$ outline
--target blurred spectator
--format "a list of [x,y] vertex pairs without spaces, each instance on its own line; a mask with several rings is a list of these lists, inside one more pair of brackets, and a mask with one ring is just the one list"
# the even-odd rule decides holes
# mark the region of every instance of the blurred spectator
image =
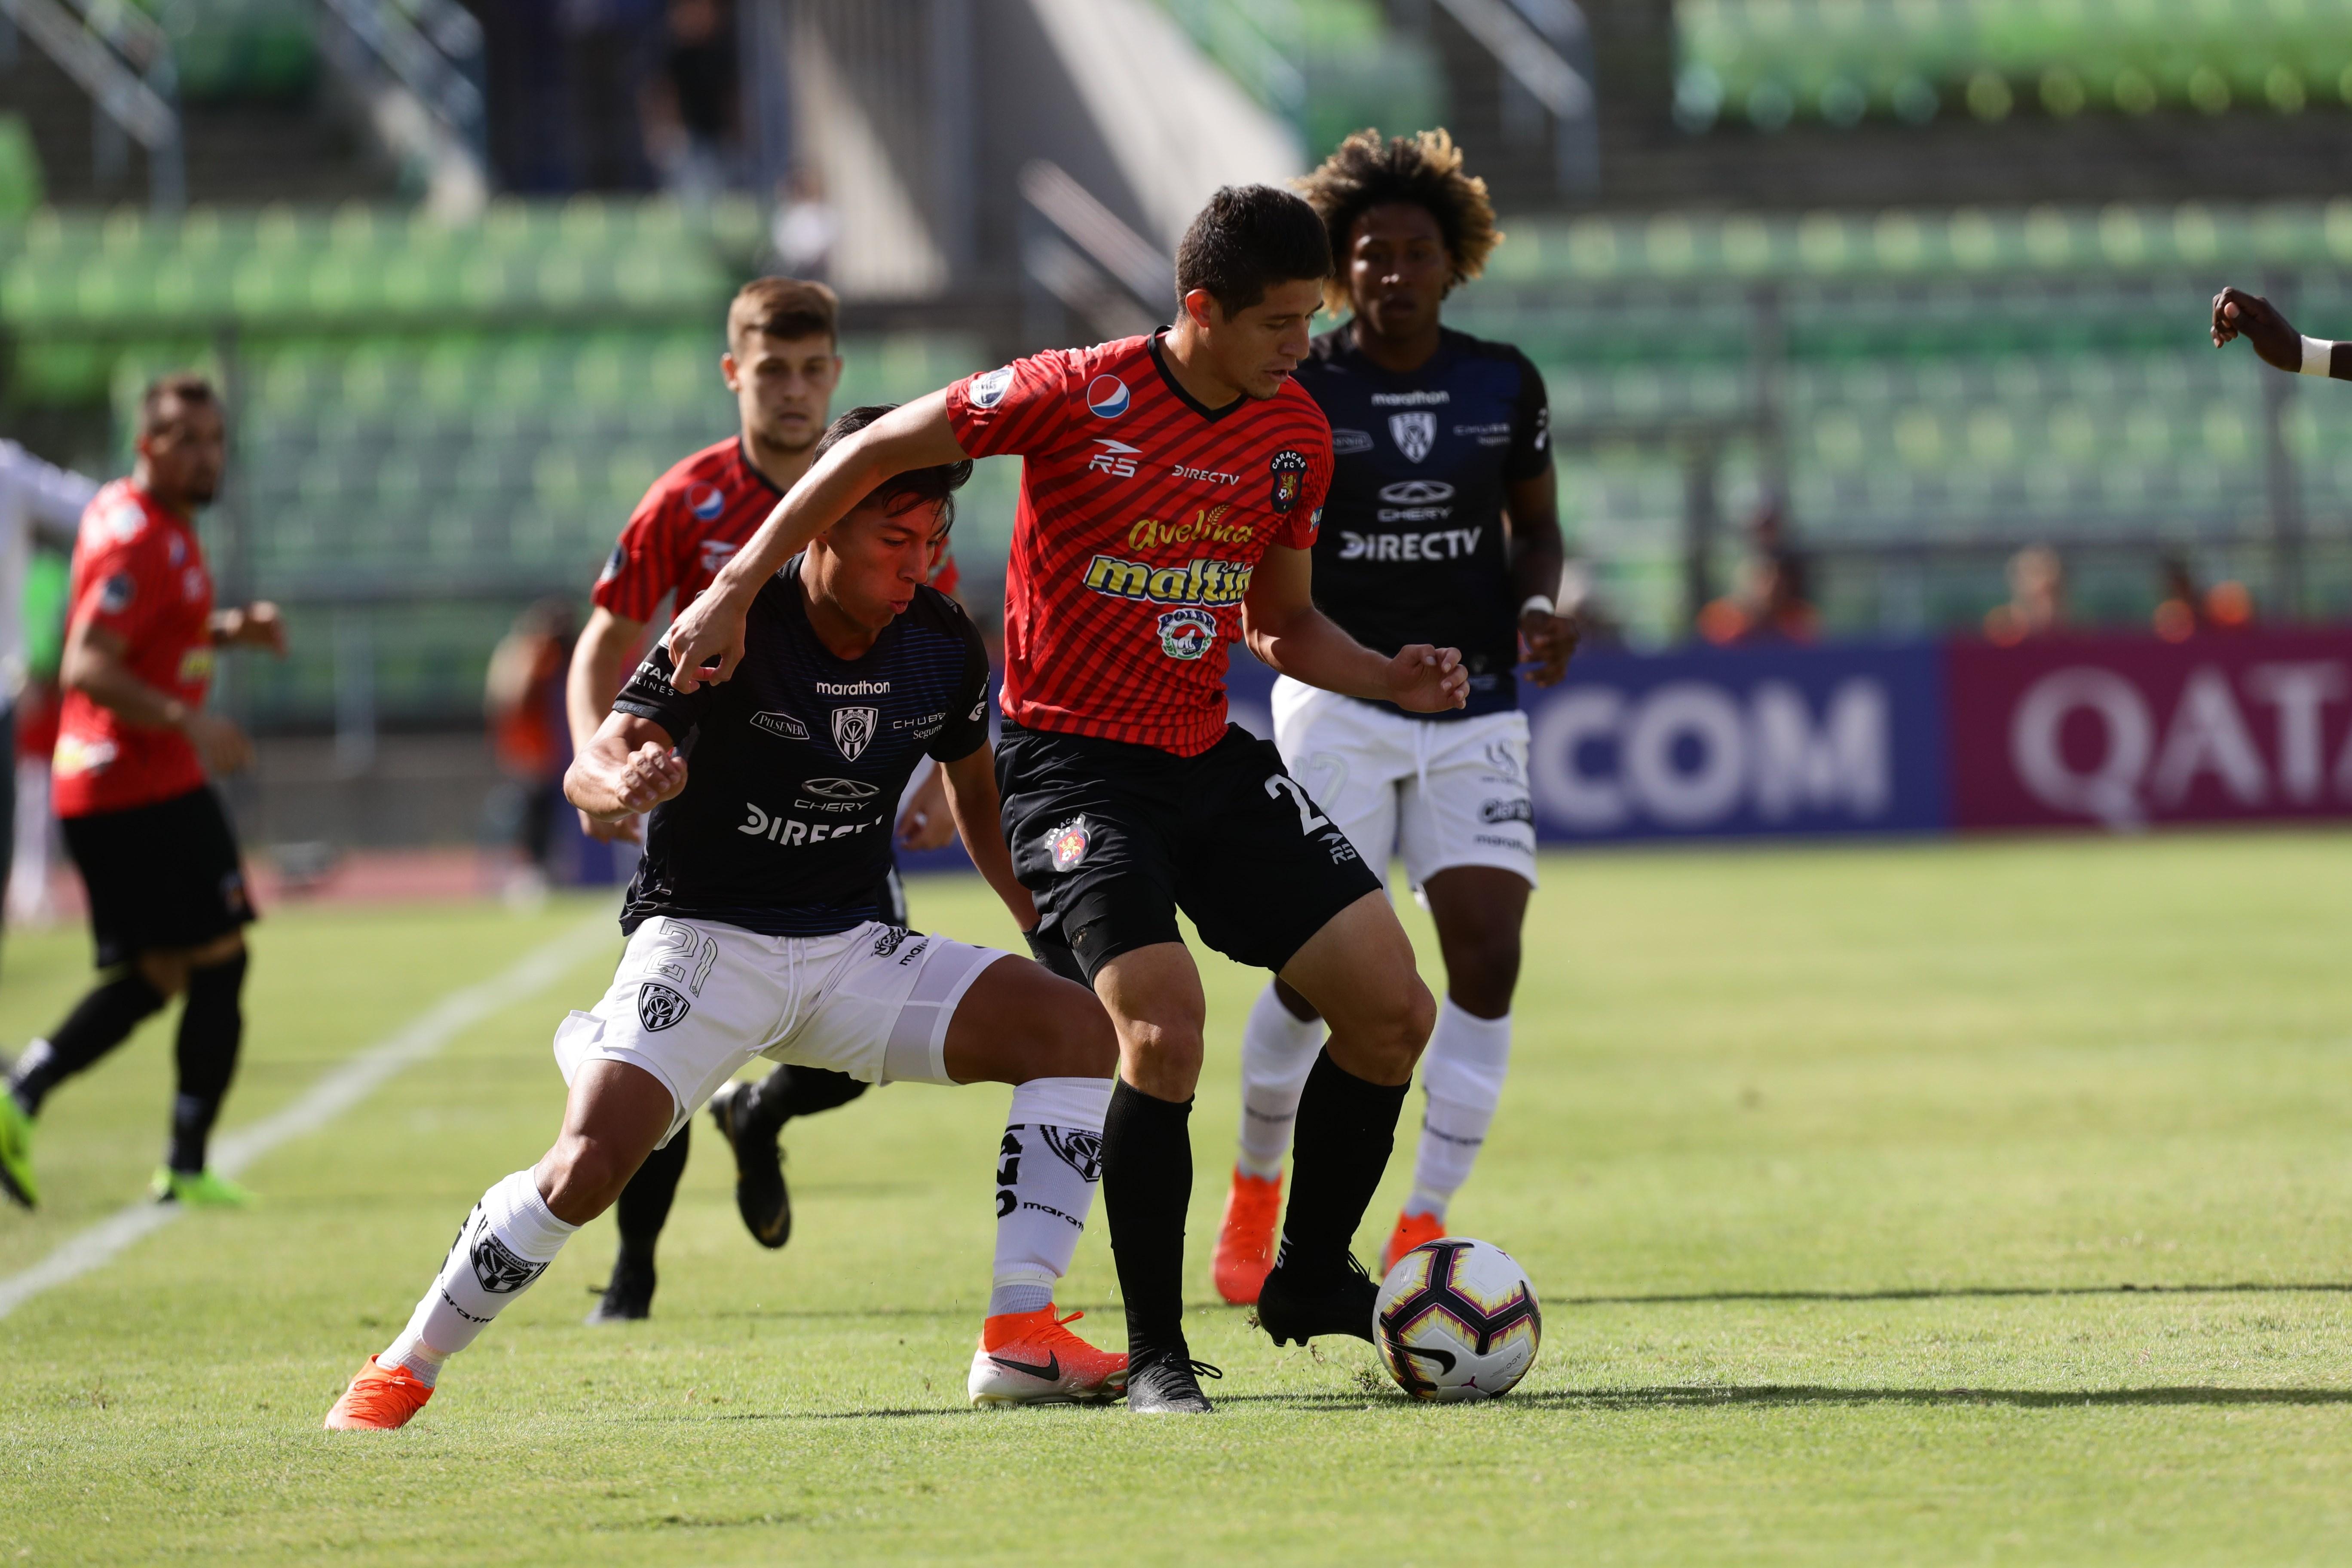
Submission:
[[1741,585],[1733,593],[1708,604],[1698,616],[1698,630],[1706,642],[1726,647],[1782,642],[1811,643],[1819,637],[1819,615],[1808,599],[1804,559],[1795,549],[1777,542],[1743,564]]
[[505,190],[527,195],[569,192],[576,184],[567,139],[559,130],[567,122],[570,103],[560,13],[566,0],[472,0],[472,8],[484,27],[489,155],[497,184]]
[[2054,635],[2063,629],[2065,617],[2065,586],[2063,564],[2055,552],[2046,545],[2032,545],[2016,552],[2005,568],[2011,591],[2011,601],[1990,611],[1983,621],[1986,638],[2002,647]]
[[[47,563],[46,574],[32,572],[36,543],[58,551],[71,550],[81,513],[99,488],[90,479],[44,461],[12,441],[0,440],[0,754],[8,763],[0,773],[0,797],[6,798],[0,823],[0,890],[13,880],[11,859],[19,837],[15,829],[20,816],[16,791],[23,777],[16,766],[18,724],[39,715],[18,713],[19,698],[40,656],[53,679],[64,604],[54,561]],[[57,732],[52,716],[44,733],[37,728],[29,738],[47,741],[38,754],[37,823],[44,853],[48,843],[47,758]],[[45,597],[27,589],[45,581],[52,590]],[[46,879],[46,862],[37,870]]]
[[817,281],[827,279],[831,254],[839,232],[838,217],[824,198],[821,184],[814,173],[803,168],[780,184],[778,204],[772,226],[772,244],[776,254],[779,270],[789,276]]
[[644,91],[655,69],[663,27],[662,0],[560,0],[559,16],[569,98],[572,176],[578,188],[620,192],[650,189],[655,182],[646,155],[641,114]]
[[736,89],[737,73],[732,26],[719,0],[670,0],[667,13],[662,68],[648,87],[645,110],[647,153],[667,189],[688,201],[707,201],[730,184],[731,152],[737,141]]
[[2186,558],[2169,552],[2158,562],[2164,595],[2152,614],[2153,629],[2159,637],[2173,642],[2184,641],[2200,632],[2225,632],[2243,629],[2252,623],[2252,601],[2243,584],[2227,580],[2200,592]]
[[510,783],[508,808],[512,813],[516,846],[522,854],[522,890],[544,888],[550,877],[554,826],[564,805],[560,784],[572,756],[563,710],[564,678],[577,628],[573,608],[568,601],[551,598],[537,602],[525,610],[491,654],[486,683],[486,710],[497,763]]

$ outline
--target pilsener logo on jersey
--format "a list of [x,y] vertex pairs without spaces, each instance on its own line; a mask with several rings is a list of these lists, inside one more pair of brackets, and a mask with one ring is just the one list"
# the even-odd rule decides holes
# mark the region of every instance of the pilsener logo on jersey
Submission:
[[1131,601],[1167,605],[1223,606],[1242,603],[1255,573],[1253,564],[1197,558],[1183,566],[1155,567],[1147,562],[1126,561],[1104,555],[1093,556],[1083,579],[1086,586],[1097,593]]

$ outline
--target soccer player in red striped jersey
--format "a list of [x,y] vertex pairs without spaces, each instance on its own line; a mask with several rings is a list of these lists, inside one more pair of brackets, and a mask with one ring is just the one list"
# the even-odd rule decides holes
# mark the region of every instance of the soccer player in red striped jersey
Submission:
[[1275,973],[1324,1013],[1332,1031],[1302,1094],[1282,1256],[1259,1294],[1259,1321],[1279,1343],[1335,1332],[1369,1339],[1375,1289],[1349,1247],[1387,1161],[1403,1094],[1435,1011],[1379,878],[1282,764],[1277,752],[1226,721],[1226,645],[1245,637],[1257,658],[1306,683],[1427,713],[1461,706],[1466,684],[1457,650],[1412,644],[1391,658],[1363,647],[1313,608],[1309,555],[1332,463],[1329,426],[1293,379],[1332,259],[1320,219],[1295,195],[1258,185],[1221,190],[1192,224],[1176,258],[1181,310],[1171,329],[1090,349],[1045,353],[958,384],[889,416],[826,455],[673,626],[668,643],[680,689],[730,676],[742,655],[746,607],[768,575],[887,476],[966,457],[1020,452],[1026,459],[1007,585],[1004,728],[996,760],[1013,867],[1041,911],[1030,941],[1041,958],[1089,982],[1117,1026],[1122,1059],[1104,1135],[1104,1200],[1129,1326],[1129,1408],[1148,1413],[1207,1411],[1181,1324],[1181,1251],[1192,1168],[1187,1121],[1202,1059],[1205,998],[1175,918],[1180,908],[1219,952]]

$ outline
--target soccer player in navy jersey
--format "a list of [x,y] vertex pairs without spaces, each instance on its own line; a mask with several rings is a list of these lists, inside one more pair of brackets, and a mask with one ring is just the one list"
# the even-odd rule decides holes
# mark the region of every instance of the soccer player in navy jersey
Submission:
[[[1427,1101],[1412,1188],[1380,1258],[1382,1274],[1412,1246],[1444,1236],[1446,1207],[1467,1176],[1496,1109],[1507,1063],[1522,922],[1537,872],[1526,717],[1518,710],[1515,669],[1525,640],[1538,686],[1558,682],[1575,645],[1574,628],[1552,603],[1564,566],[1543,380],[1518,349],[1444,328],[1440,310],[1452,289],[1478,274],[1498,237],[1484,183],[1466,175],[1449,135],[1442,130],[1384,141],[1375,131],[1353,134],[1302,184],[1327,226],[1338,265],[1326,301],[1347,320],[1316,339],[1297,376],[1331,421],[1335,453],[1334,482],[1315,551],[1315,604],[1364,645],[1382,652],[1422,641],[1460,646],[1469,682],[1464,707],[1429,714],[1279,679],[1273,698],[1276,741],[1286,763],[1375,868],[1398,856],[1435,921],[1449,987],[1420,1068]],[[1213,1262],[1216,1288],[1227,1301],[1253,1302],[1271,1264],[1284,1155],[1323,1025],[1308,1000],[1276,977],[1256,1001],[1244,1031],[1240,1151]]]
[[1425,712],[1460,706],[1466,679],[1456,650],[1416,643],[1385,655],[1365,647],[1314,607],[1310,556],[1332,465],[1328,423],[1295,379],[1331,259],[1322,219],[1293,194],[1258,185],[1221,190],[1187,229],[1175,262],[1181,309],[1172,328],[1092,348],[1039,353],[919,399],[822,458],[670,631],[668,645],[681,689],[736,677],[748,610],[769,574],[891,474],[975,456],[1020,452],[1024,472],[1008,573],[999,781],[1013,867],[1039,909],[1032,948],[1089,982],[1117,1026],[1121,1063],[1104,1131],[1105,1205],[1129,1321],[1128,1407],[1145,1413],[1208,1411],[1181,1325],[1181,1242],[1192,1179],[1188,1116],[1202,1062],[1205,997],[1175,917],[1181,908],[1213,948],[1279,974],[1331,1025],[1302,1094],[1282,1257],[1260,1292],[1258,1320],[1278,1343],[1338,1332],[1370,1340],[1375,1289],[1349,1248],[1384,1168],[1407,1085],[1435,1012],[1380,879],[1270,746],[1227,722],[1223,681],[1227,644],[1244,636],[1261,660],[1307,683]]

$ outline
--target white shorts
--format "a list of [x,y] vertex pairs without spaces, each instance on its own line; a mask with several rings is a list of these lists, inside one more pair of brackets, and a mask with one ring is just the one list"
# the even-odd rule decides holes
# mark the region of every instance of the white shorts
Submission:
[[865,1081],[951,1083],[942,1063],[946,1036],[956,1007],[979,973],[1007,953],[872,922],[820,938],[768,937],[719,922],[661,917],[645,921],[629,941],[613,983],[593,1011],[571,1013],[556,1031],[553,1051],[567,1085],[589,1059],[621,1061],[650,1073],[668,1089],[677,1106],[665,1144],[719,1089],[755,1057],[837,1070]]
[[1538,879],[1532,804],[1528,780],[1528,723],[1517,710],[1444,721],[1411,718],[1285,678],[1277,679],[1272,698],[1276,743],[1286,766],[1325,814],[1339,825],[1369,866],[1380,869],[1399,855],[1416,890],[1438,871],[1469,865],[1514,871],[1534,888]]

